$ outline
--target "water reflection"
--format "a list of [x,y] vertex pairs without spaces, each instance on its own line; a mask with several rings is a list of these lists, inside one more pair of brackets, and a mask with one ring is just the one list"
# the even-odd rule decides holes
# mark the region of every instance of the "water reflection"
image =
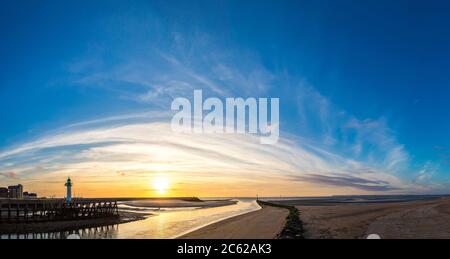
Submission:
[[77,234],[83,239],[154,239],[159,238],[168,239],[177,237],[218,221],[249,212],[257,210],[260,208],[256,201],[251,199],[240,199],[237,204],[220,207],[195,209],[189,208],[172,210],[152,211],[153,215],[144,220],[127,223],[118,225],[58,232],[46,233],[0,235],[0,239],[65,239],[72,234]]
[[166,211],[157,212],[157,214],[148,218],[145,220],[121,224],[118,229],[117,238],[123,238],[127,239],[132,238],[175,238],[205,226],[221,220],[246,213],[257,210],[260,208],[256,201],[251,199],[240,199],[237,204],[227,206],[210,208],[205,208],[192,210]]
[[75,230],[55,232],[39,233],[17,234],[10,234],[0,235],[0,239],[67,239],[68,236],[74,234],[78,236],[83,239],[113,239],[117,238],[117,236],[119,225],[109,225],[111,226],[106,226],[90,228],[79,229]]

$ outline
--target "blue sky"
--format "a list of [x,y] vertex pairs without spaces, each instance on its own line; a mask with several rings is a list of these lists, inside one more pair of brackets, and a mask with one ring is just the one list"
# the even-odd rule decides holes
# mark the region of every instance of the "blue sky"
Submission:
[[[52,181],[61,175],[78,174],[81,181],[89,182],[90,176],[81,172],[95,163],[110,177],[112,168],[111,151],[98,148],[112,147],[122,140],[110,134],[110,139],[89,139],[98,131],[120,129],[125,126],[160,125],[168,121],[171,100],[175,97],[191,97],[193,89],[203,89],[207,96],[230,97],[279,97],[282,145],[270,151],[256,145],[250,153],[228,147],[238,153],[247,154],[242,161],[234,160],[237,167],[248,166],[248,175],[252,173],[251,163],[269,166],[258,160],[269,153],[283,162],[262,173],[268,179],[279,178],[281,190],[285,181],[294,179],[299,182],[299,190],[285,195],[313,194],[315,189],[320,194],[373,192],[426,193],[448,193],[450,176],[450,77],[450,29],[449,4],[443,1],[157,1],[29,1],[4,1],[0,10],[0,119],[0,179],[1,183]],[[155,161],[133,161],[142,167],[129,169],[130,165],[116,165],[136,174],[155,171],[146,167]],[[212,151],[196,142],[189,144],[199,150],[197,167]],[[248,188],[266,188],[263,183],[251,183]],[[223,168],[218,173],[233,179]],[[132,143],[147,142],[146,138],[139,138]],[[308,192],[300,190],[306,183]],[[74,158],[74,154],[89,154]]]

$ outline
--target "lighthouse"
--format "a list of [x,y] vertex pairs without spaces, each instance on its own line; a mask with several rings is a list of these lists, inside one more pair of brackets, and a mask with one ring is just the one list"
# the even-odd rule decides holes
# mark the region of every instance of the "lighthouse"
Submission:
[[65,184],[67,190],[66,201],[67,203],[71,203],[72,195],[72,190],[71,192],[72,184],[70,177],[67,180],[67,182]]

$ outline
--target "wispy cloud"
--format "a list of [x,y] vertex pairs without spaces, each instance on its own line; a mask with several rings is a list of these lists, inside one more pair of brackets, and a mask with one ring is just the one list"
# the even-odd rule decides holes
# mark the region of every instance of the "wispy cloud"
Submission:
[[328,175],[314,175],[298,176],[292,179],[295,180],[309,182],[320,185],[330,185],[340,187],[349,187],[367,191],[383,191],[402,190],[397,187],[392,187],[389,182],[377,180],[371,180],[350,176],[334,176],[332,174]]
[[[258,56],[248,51],[233,49],[225,49],[205,34],[196,32],[191,35],[172,32],[168,35],[158,35],[158,40],[144,41],[137,43],[143,51],[138,53],[108,52],[121,62],[105,62],[106,57],[93,51],[87,51],[86,58],[80,58],[67,65],[68,78],[67,84],[91,88],[96,87],[113,93],[119,98],[156,107],[160,109],[170,107],[170,102],[177,97],[190,97],[194,89],[202,89],[205,96],[211,96],[223,98],[237,96],[267,96],[269,90],[273,85],[275,75],[265,68],[258,60]],[[161,46],[161,42],[167,42],[167,46]]]
[[423,185],[430,185],[431,182],[430,182],[434,174],[436,174],[437,171],[439,166],[437,165],[436,165],[430,161],[427,161],[423,167],[415,177],[413,180],[413,183]]
[[19,179],[18,175],[14,172],[0,172],[0,177],[6,178],[9,179]]
[[353,157],[355,160],[362,161],[374,167],[392,172],[399,172],[408,168],[410,157],[404,145],[398,142],[394,132],[388,125],[386,119],[382,118],[375,119],[369,118],[363,119],[359,119],[333,104],[331,101],[305,82],[301,82],[298,87],[297,94],[297,100],[300,124],[304,133],[331,150],[339,151],[349,157]]
[[[424,186],[418,183],[429,173],[420,174],[415,181],[400,179],[399,173],[409,170],[410,157],[406,146],[399,142],[385,117],[359,118],[333,103],[332,99],[322,94],[302,78],[291,76],[288,71],[276,72],[267,69],[256,54],[239,48],[225,47],[202,32],[180,33],[170,29],[164,33],[150,33],[152,37],[147,38],[140,35],[145,31],[160,31],[154,20],[151,29],[141,27],[142,22],[131,19],[123,20],[125,28],[117,28],[127,33],[131,28],[135,28],[129,35],[135,50],[108,51],[107,56],[96,48],[107,49],[109,42],[97,42],[95,50],[87,51],[85,58],[80,58],[67,65],[67,83],[73,87],[101,89],[112,93],[116,98],[142,105],[142,112],[115,116],[74,123],[25,143],[7,148],[0,152],[0,171],[15,172],[18,177],[32,179],[38,177],[50,182],[55,176],[80,175],[93,181],[100,176],[107,182],[109,177],[139,177],[158,172],[167,172],[190,175],[194,179],[207,179],[211,181],[242,179],[241,185],[263,179],[266,183],[272,179],[308,183],[319,189],[325,185],[335,188],[352,188],[357,191],[374,192],[380,191],[395,192],[421,191]],[[274,146],[261,146],[257,136],[228,134],[218,135],[181,135],[170,131],[170,102],[177,97],[191,97],[194,89],[203,89],[204,96],[231,97],[277,97],[282,92],[282,106],[289,115],[288,122],[294,130],[284,131],[278,144]]]
[[[364,191],[394,191],[406,188],[400,180],[386,173],[354,160],[348,159],[311,145],[296,138],[285,137],[275,146],[260,145],[258,137],[250,135],[220,134],[200,134],[188,135],[171,132],[169,123],[164,120],[159,121],[124,124],[116,121],[112,124],[99,126],[96,122],[88,125],[83,123],[83,128],[45,137],[0,153],[0,161],[14,161],[17,174],[24,178],[33,178],[38,169],[40,179],[52,179],[57,176],[77,175],[81,178],[88,177],[105,177],[113,180],[119,171],[123,175],[132,175],[141,174],[147,176],[163,172],[181,175],[201,179],[229,179],[261,179],[275,179],[289,183],[291,178],[315,185],[319,189],[323,184],[335,187],[349,187]],[[302,192],[299,188],[298,193]]]

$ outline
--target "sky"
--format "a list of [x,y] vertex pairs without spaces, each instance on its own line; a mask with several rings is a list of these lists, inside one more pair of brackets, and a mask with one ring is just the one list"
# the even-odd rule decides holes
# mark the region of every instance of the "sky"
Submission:
[[[137,0],[53,1],[22,0],[1,2],[0,13],[0,186],[22,183],[26,190],[37,192],[42,196],[64,196],[64,180],[69,176],[73,179],[75,195],[86,197],[221,196],[312,196],[358,194],[450,194],[450,60],[450,3],[446,1],[352,1],[346,0],[290,1],[254,0],[238,1],[141,1]],[[178,97],[192,98],[194,89],[202,89],[205,97],[280,98],[280,139],[276,145],[261,145],[258,136],[233,134],[179,134],[171,131],[171,101]]]

